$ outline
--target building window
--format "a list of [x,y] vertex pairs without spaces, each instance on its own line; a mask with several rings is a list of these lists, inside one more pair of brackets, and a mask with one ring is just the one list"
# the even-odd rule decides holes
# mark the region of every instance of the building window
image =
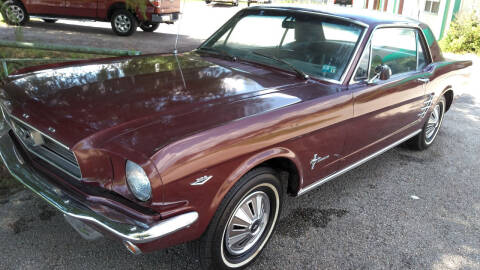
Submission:
[[438,14],[440,5],[440,0],[426,0],[425,5],[425,9],[423,9],[427,12],[433,13],[434,14]]

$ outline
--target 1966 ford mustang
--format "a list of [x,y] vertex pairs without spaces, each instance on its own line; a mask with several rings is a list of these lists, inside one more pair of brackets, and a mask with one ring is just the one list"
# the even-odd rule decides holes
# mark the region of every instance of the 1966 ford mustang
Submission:
[[461,80],[469,61],[448,61],[443,57],[431,31],[425,24],[405,18],[376,14],[355,14],[346,9],[336,12],[280,7],[252,7],[238,13],[194,51],[177,55],[154,55],[56,64],[22,70],[4,80],[0,97],[4,121],[0,145],[1,157],[13,176],[64,214],[71,225],[86,238],[93,239],[103,234],[119,238],[130,251],[136,254],[187,242],[205,269],[235,269],[244,267],[256,259],[275,230],[285,194],[297,196],[309,191],[403,142],[421,151],[434,143],[444,116],[452,104],[456,84]]

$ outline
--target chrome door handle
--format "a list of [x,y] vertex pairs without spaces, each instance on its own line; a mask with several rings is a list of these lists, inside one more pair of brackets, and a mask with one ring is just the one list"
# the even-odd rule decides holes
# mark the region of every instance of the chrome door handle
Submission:
[[428,78],[418,78],[417,81],[424,83],[427,83],[431,80]]

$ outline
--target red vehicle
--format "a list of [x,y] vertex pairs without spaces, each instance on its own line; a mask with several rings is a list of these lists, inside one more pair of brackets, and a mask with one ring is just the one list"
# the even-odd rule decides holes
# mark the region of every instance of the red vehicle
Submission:
[[285,195],[299,196],[404,142],[419,150],[428,149],[438,135],[445,114],[452,104],[455,88],[471,61],[449,61],[444,59],[428,25],[401,17],[381,17],[373,14],[331,13],[317,10],[273,7],[255,7],[242,10],[203,43],[197,50],[177,55],[151,55],[55,64],[21,70],[4,81],[0,95],[4,121],[0,145],[1,157],[13,176],[68,217],[69,222],[86,238],[97,238],[100,233],[118,237],[132,253],[148,252],[188,241],[204,269],[237,269],[245,267],[257,258],[275,229]]
[[[209,4],[213,2],[216,3],[230,3],[234,6],[238,6],[239,4],[239,0],[205,0],[206,4]],[[248,0],[247,3],[248,7],[249,5],[250,7],[251,3],[255,3],[270,4],[271,2],[271,0]]]
[[180,6],[180,0],[134,0],[132,1],[126,0],[26,0],[8,0],[1,4],[1,12],[3,17],[8,24],[17,25],[22,25],[29,21],[30,16],[34,16],[42,18],[46,22],[53,23],[59,18],[84,19],[100,21],[110,21],[113,30],[117,35],[124,36],[132,35],[136,30],[138,25],[144,32],[153,32],[158,28],[160,23],[172,24],[179,18]]

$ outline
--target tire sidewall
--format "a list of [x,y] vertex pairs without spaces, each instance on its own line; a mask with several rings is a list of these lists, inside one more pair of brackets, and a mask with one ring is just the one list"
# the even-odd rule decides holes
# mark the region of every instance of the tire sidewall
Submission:
[[[138,23],[136,18],[130,11],[126,10],[118,10],[113,13],[113,14],[111,18],[111,26],[114,33],[120,36],[129,36],[133,34],[136,30],[138,26]],[[115,18],[120,15],[124,15],[127,16],[130,20],[131,22],[131,26],[128,32],[122,32],[118,31],[115,25]]]
[[[10,25],[25,25],[26,21],[27,23],[29,19],[29,16],[26,10],[22,4],[18,2],[15,1],[15,2],[6,3],[1,6],[1,13],[6,23]],[[24,16],[23,20],[19,22],[15,22],[10,20],[7,15],[7,8],[13,5],[18,6],[23,11],[24,15]]]
[[[247,266],[256,260],[268,242],[276,226],[282,207],[282,186],[279,179],[273,171],[263,172],[253,176],[248,177],[248,179],[242,179],[240,185],[233,186],[234,194],[224,208],[215,228],[211,249],[212,261],[212,265],[213,269],[241,269]],[[255,191],[262,191],[266,193],[270,200],[270,214],[267,226],[262,236],[254,246],[250,250],[235,258],[229,255],[226,249],[224,240],[226,228],[231,216],[239,203],[247,196]]]

